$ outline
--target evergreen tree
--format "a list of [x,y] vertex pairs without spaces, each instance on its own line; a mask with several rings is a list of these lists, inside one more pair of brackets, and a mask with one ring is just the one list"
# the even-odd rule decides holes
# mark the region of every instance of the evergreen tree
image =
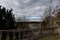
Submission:
[[2,9],[0,5],[0,29],[12,29],[16,28],[15,25],[15,20],[14,16],[12,12],[12,8],[11,10],[7,10],[6,12],[6,8],[3,7]]
[[2,10],[0,5],[0,29],[1,31],[2,23],[2,15],[1,10]]
[[8,11],[7,9],[7,11],[6,20],[7,18],[7,28],[10,29],[15,29],[16,28],[15,25],[15,20],[14,16],[12,12],[12,9]]
[[[12,12],[12,8],[11,10],[5,10],[7,9],[3,7],[2,9],[0,5],[0,30],[12,29],[16,29],[15,24],[15,20],[14,16]],[[7,36],[7,32],[3,31],[2,30],[2,35],[1,40],[6,40]],[[9,33],[10,40],[12,40],[13,36],[13,34],[14,33],[10,32]],[[16,37],[18,36],[17,34]],[[18,38],[17,37],[17,39],[18,39]]]
[[3,7],[1,12],[2,14],[2,29],[6,29],[6,8]]
[[0,30],[3,29],[7,29],[5,28],[6,26],[6,22],[5,18],[6,14],[6,9],[3,7],[2,9],[0,5]]

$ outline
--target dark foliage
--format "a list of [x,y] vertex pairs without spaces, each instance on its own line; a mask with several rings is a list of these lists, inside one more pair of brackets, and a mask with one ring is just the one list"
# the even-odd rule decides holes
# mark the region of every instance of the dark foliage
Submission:
[[7,9],[3,7],[2,9],[0,5],[0,30],[3,29],[15,29],[16,28],[15,25],[15,20],[14,16],[12,12],[12,8],[11,10],[5,10]]

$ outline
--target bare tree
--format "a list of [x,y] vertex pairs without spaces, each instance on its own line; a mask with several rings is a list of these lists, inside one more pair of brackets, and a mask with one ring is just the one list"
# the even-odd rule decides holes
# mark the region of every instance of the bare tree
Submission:
[[[52,0],[49,0],[49,6],[50,7],[46,8],[45,13],[46,16],[44,18],[42,24],[44,26],[52,26],[54,21],[54,15],[56,11],[56,9],[53,9],[51,6]],[[55,7],[58,8],[58,6]]]

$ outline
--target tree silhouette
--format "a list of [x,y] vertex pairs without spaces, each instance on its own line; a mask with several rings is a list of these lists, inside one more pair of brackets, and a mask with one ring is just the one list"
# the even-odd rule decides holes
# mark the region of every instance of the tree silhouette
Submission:
[[5,19],[6,13],[6,9],[3,7],[2,9],[0,5],[0,29],[5,29],[6,25],[6,20]]
[[3,7],[2,10],[1,14],[2,12],[2,29],[6,29],[6,8]]
[[[11,29],[15,29],[16,28],[15,25],[15,20],[14,16],[12,12],[12,8],[11,10],[7,10],[4,6],[2,9],[0,5],[0,30],[4,30]],[[1,40],[6,40],[7,36],[7,32],[3,31],[2,32],[2,36]],[[13,34],[14,33],[10,32],[9,33],[10,40],[12,40]]]
[[2,12],[1,5],[0,7],[0,29],[1,31],[2,23],[2,15],[1,10]]
[[7,9],[7,11],[6,20],[7,18],[7,28],[10,29],[14,29],[15,27],[15,20],[14,16],[12,12],[12,9],[8,11]]
[[12,8],[11,10],[7,10],[7,9],[3,7],[2,9],[0,5],[0,29],[11,29],[15,28],[15,20],[14,16],[12,12]]

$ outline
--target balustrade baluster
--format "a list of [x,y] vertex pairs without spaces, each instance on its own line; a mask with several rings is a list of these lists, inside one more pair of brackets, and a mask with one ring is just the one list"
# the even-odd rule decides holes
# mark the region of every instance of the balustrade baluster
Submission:
[[9,34],[7,34],[7,39],[5,40],[9,40]]
[[18,40],[20,40],[20,32],[18,32]]
[[13,40],[16,40],[15,33],[14,31],[13,34]]

